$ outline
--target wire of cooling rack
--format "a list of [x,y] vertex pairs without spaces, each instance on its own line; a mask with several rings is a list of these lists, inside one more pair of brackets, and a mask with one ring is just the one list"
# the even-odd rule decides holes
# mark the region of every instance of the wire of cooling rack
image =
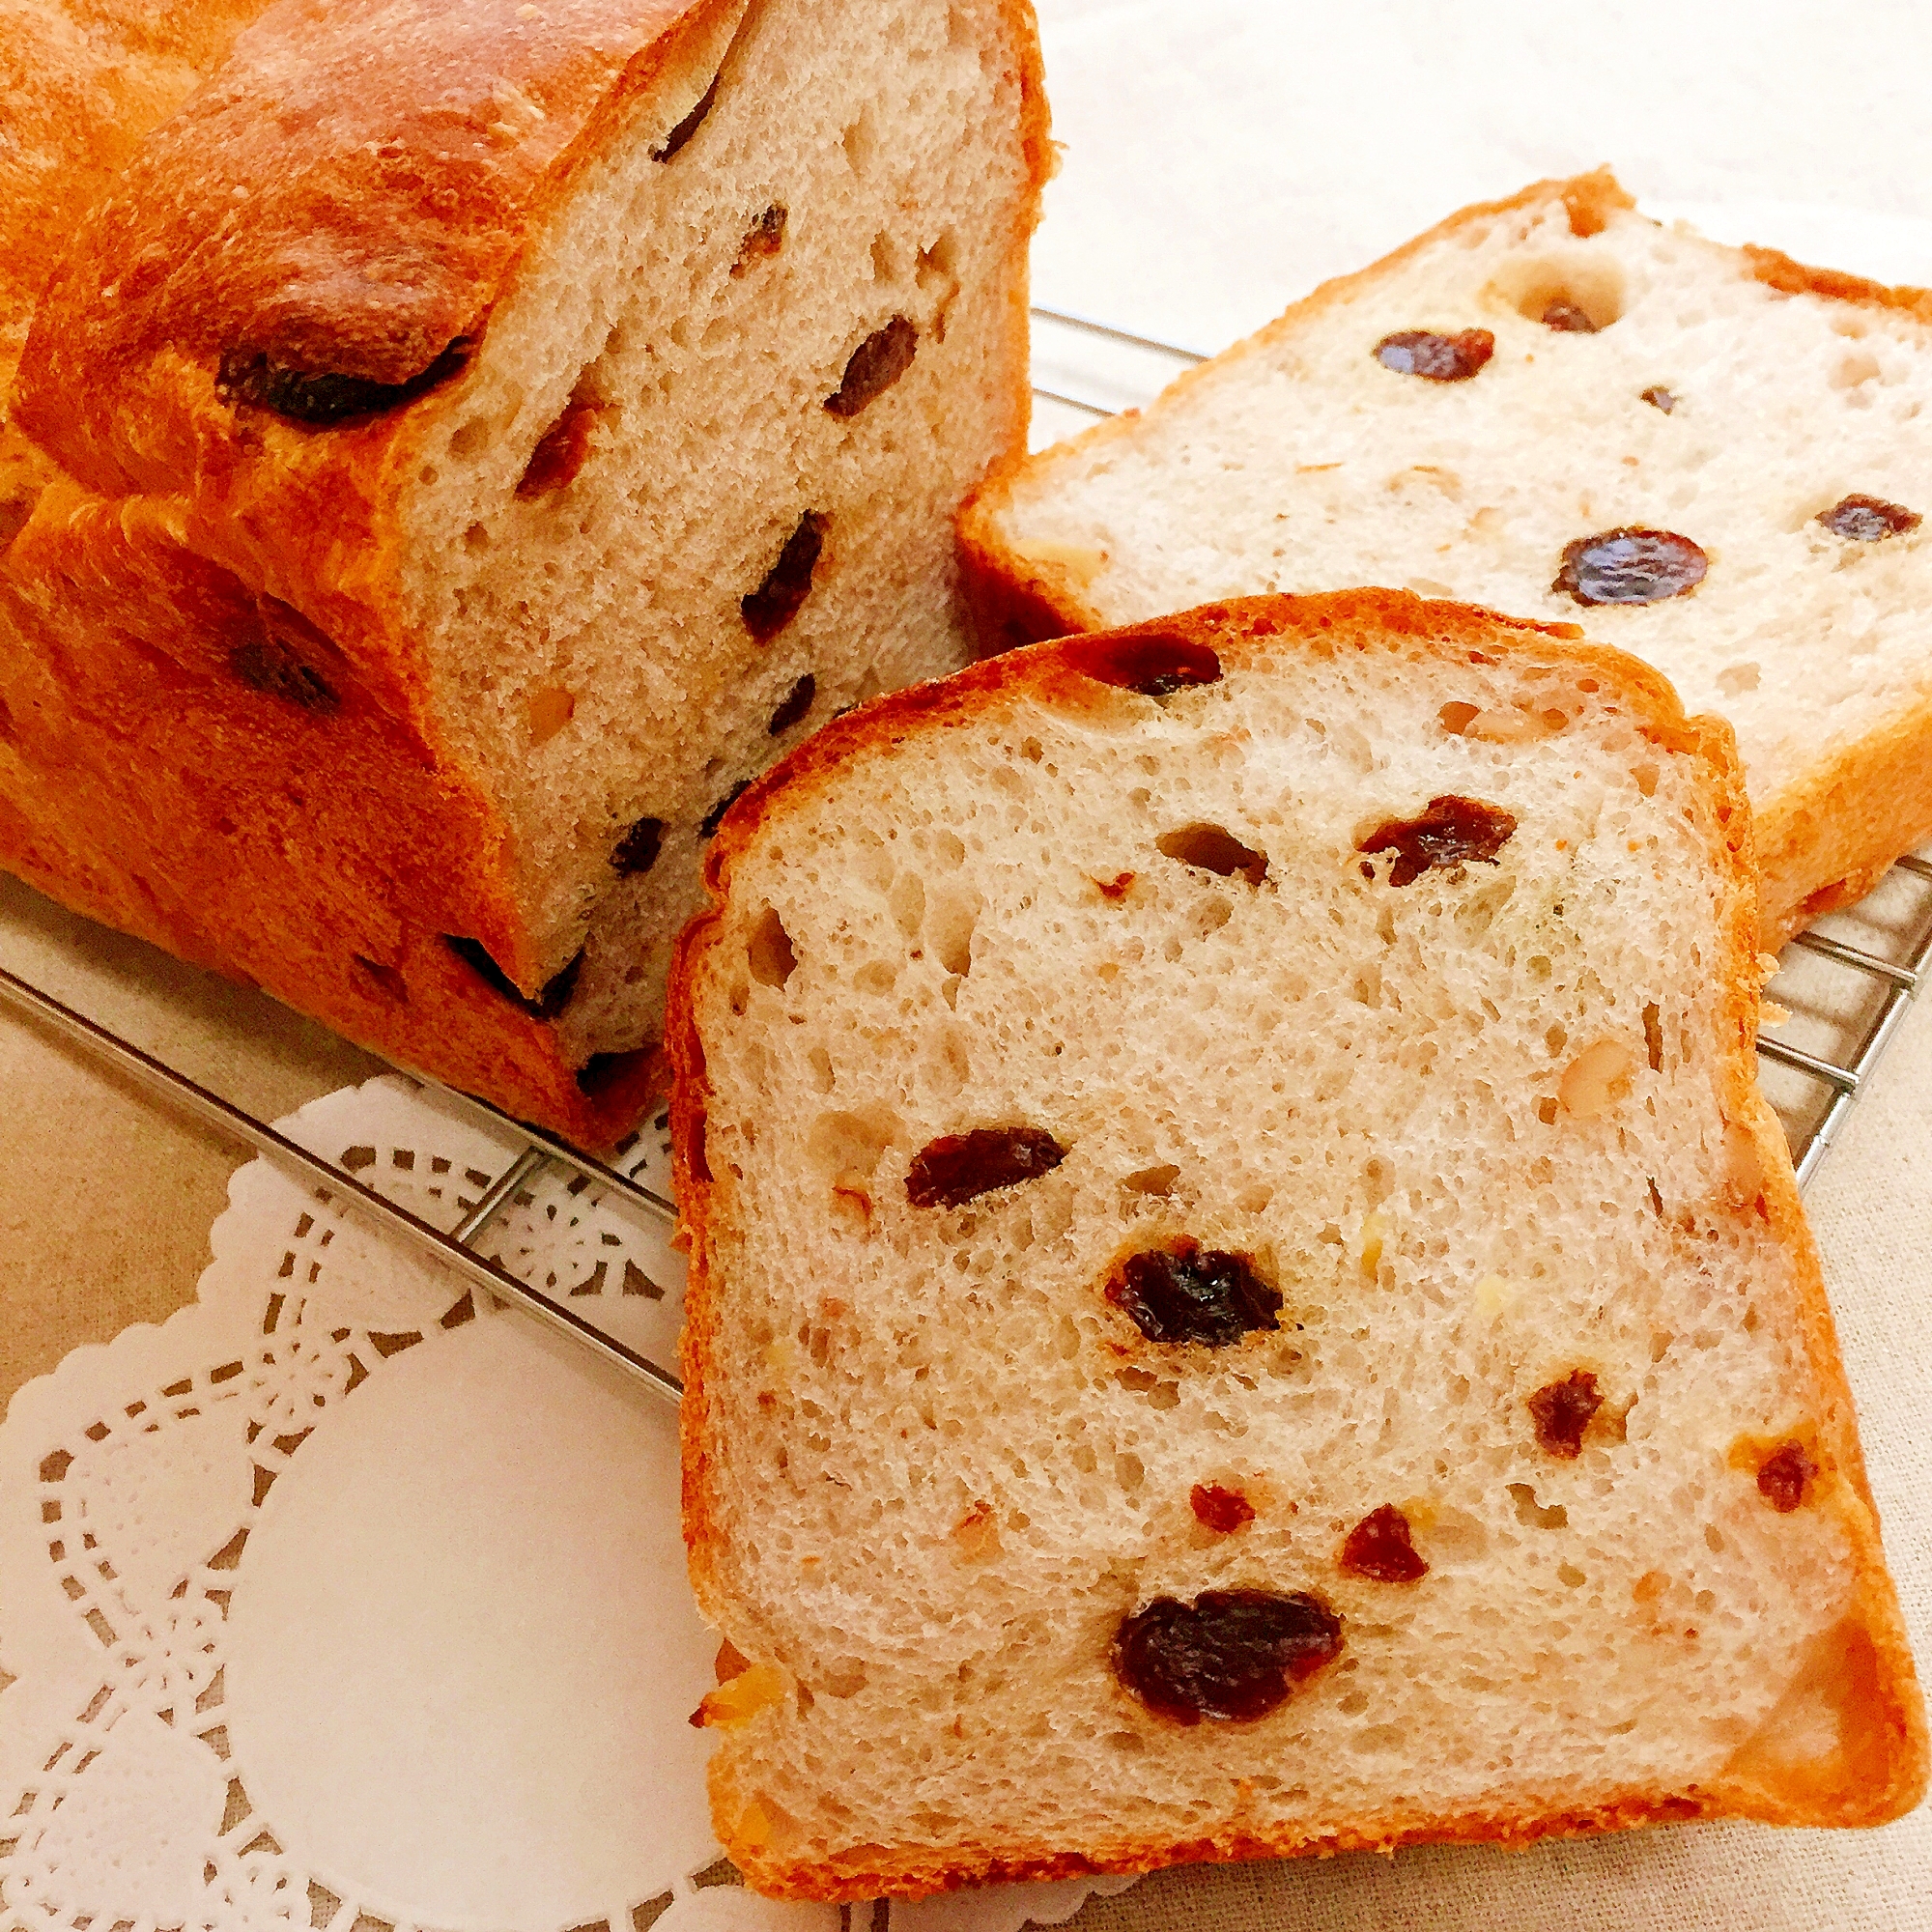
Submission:
[[[451,1232],[435,1228],[243,1109],[20,977],[0,968],[0,1000],[105,1058],[201,1120],[233,1135],[354,1210],[396,1231],[410,1245],[463,1276],[474,1291],[488,1292],[524,1308],[673,1401],[683,1392],[677,1376],[605,1333],[565,1305],[512,1275],[471,1246],[515,1196],[554,1165],[564,1165],[645,1217],[674,1226],[676,1207],[638,1179],[641,1157],[627,1170],[587,1153],[561,1138],[405,1066],[398,1069],[477,1120],[523,1136],[524,1144]],[[1821,1089],[1825,1105],[1806,1125],[1786,1124],[1801,1187],[1812,1178],[1894,1036],[1932,961],[1932,860],[1910,855],[1899,860],[1894,871],[1921,887],[1920,903],[1902,930],[1891,929],[1892,956],[1819,932],[1801,934],[1786,952],[1823,962],[1878,995],[1878,1006],[1842,1060],[1775,1039],[1759,1039],[1760,1056]],[[1036,307],[1037,321],[1186,366],[1206,359],[1200,353],[1159,343],[1081,316]],[[1035,386],[1035,395],[1095,417],[1117,413],[1115,404]]]
[[[1898,956],[1889,958],[1819,932],[1798,934],[1786,952],[1801,952],[1860,976],[1879,991],[1879,1004],[1844,1063],[1813,1054],[1776,1038],[1759,1037],[1760,1057],[1799,1073],[1825,1090],[1829,1096],[1823,1112],[1802,1136],[1794,1136],[1793,1154],[1800,1187],[1807,1184],[1839,1133],[1851,1110],[1897,1031],[1932,959],[1932,892],[1926,892],[1920,917],[1905,936]],[[1932,888],[1932,862],[1914,854],[1898,859],[1895,868],[1923,887]]]
[[[378,1193],[342,1168],[325,1159],[166,1063],[13,973],[0,969],[0,999],[37,1018],[173,1100],[201,1121],[238,1137],[294,1176],[399,1234],[408,1244],[464,1277],[472,1293],[487,1292],[512,1301],[672,1400],[680,1398],[683,1384],[673,1374],[609,1335],[560,1301],[522,1281],[469,1245],[518,1191],[554,1160],[563,1160],[595,1178],[626,1183],[627,1178],[545,1134],[514,1158],[456,1229],[447,1234]],[[499,1110],[441,1088],[458,1104],[502,1121]],[[630,1182],[623,1191],[655,1203],[660,1199]]]

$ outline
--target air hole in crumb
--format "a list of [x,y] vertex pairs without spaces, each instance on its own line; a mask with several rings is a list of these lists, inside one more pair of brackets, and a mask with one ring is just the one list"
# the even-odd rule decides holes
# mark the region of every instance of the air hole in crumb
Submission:
[[402,1004],[408,1004],[408,991],[402,974],[396,969],[358,952],[352,952],[352,961],[358,970],[384,997]]
[[516,489],[516,496],[526,500],[553,494],[568,485],[578,476],[590,451],[592,437],[603,407],[587,393],[581,382],[561,412],[538,440]]
[[753,930],[748,943],[748,957],[753,978],[761,984],[775,987],[786,984],[796,965],[796,955],[788,933],[778,912],[768,906]]
[[723,796],[706,815],[700,826],[700,836],[707,839],[715,835],[730,808],[750,786],[751,780],[744,780],[739,781]]
[[929,895],[923,931],[929,948],[947,974],[963,978],[970,974],[972,963],[972,942],[980,907],[979,895],[942,889]]
[[659,146],[652,151],[653,159],[662,162],[670,160],[696,134],[715,103],[719,83],[719,76],[714,75],[706,90],[693,107],[668,132]]
[[855,173],[863,174],[869,166],[877,152],[878,140],[870,107],[863,110],[857,119],[846,128],[840,140],[848,161]]
[[1539,1505],[1533,1487],[1526,1484],[1509,1484],[1507,1488],[1513,1503],[1517,1520],[1521,1526],[1545,1529],[1564,1528],[1568,1523],[1567,1510],[1561,1503],[1545,1507]]
[[1169,1195],[1181,1171],[1177,1164],[1162,1164],[1138,1171],[1123,1178],[1121,1184],[1125,1190],[1145,1196],[1165,1198]]
[[786,696],[775,710],[767,725],[768,736],[777,737],[801,721],[810,710],[815,698],[815,677],[809,672],[798,679]]
[[900,1129],[896,1115],[882,1106],[860,1112],[828,1112],[817,1117],[808,1138],[808,1154],[831,1179],[852,1174],[862,1179],[869,1178]]
[[1565,251],[1555,257],[1511,263],[1498,281],[1504,295],[1521,316],[1557,333],[1596,333],[1612,326],[1624,312],[1625,293],[1622,273],[1613,261],[1581,251]]
[[449,449],[451,456],[459,460],[466,461],[481,452],[491,440],[492,426],[487,417],[475,416],[458,426],[451,436]]

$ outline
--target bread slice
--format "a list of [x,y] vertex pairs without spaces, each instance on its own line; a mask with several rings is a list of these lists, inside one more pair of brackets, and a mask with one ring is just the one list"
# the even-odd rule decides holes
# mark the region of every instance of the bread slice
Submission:
[[842,704],[956,666],[969,654],[952,521],[966,488],[1025,441],[1027,244],[1048,158],[1034,25],[1025,0],[350,0],[210,7],[132,24],[126,91],[87,83],[110,26],[54,33],[66,14],[43,0],[50,60],[23,123],[73,220],[9,228],[0,348],[19,355],[0,457],[0,862],[76,907],[274,991],[355,1037],[586,1140],[606,1139],[637,1110],[640,1053],[658,1038],[670,938],[698,900],[701,848],[731,791]]
[[1442,1838],[1511,1839],[1712,1815],[1819,1825],[1877,1823],[1915,1804],[1926,1775],[1923,1713],[1873,1514],[1831,1320],[1781,1135],[1752,1077],[1759,962],[1746,806],[1727,726],[1684,715],[1663,680],[1629,657],[1457,605],[1361,592],[1239,601],[1120,632],[1017,651],[836,722],[737,804],[707,861],[716,906],[686,932],[672,981],[673,1128],[691,1251],[684,1422],[686,1531],[699,1604],[727,1638],[711,1791],[720,1839],[759,1890],[811,1898]]
[[[1105,424],[994,479],[966,513],[963,529],[989,625],[1001,641],[1133,621],[1217,595],[1382,583],[1587,628],[1666,673],[1690,710],[1716,710],[1734,724],[1754,809],[1767,947],[1865,891],[1893,859],[1932,834],[1932,455],[1918,418],[1932,404],[1932,293],[1884,288],[1754,248],[1726,248],[1644,218],[1606,172],[1465,210],[1366,271],[1326,285],[1249,340],[1180,379],[1147,412]],[[1678,573],[1613,586],[1570,563],[1577,545],[1634,529],[1683,539]],[[1439,342],[1436,380],[1415,372],[1418,355],[1417,333]],[[1588,597],[1672,589],[1653,602],[1578,604]]]

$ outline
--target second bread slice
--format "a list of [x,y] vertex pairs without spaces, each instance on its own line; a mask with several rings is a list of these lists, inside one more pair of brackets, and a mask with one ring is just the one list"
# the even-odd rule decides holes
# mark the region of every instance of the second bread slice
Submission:
[[1662,669],[1692,710],[1719,712],[1735,726],[1756,818],[1765,943],[1775,947],[1816,915],[1860,896],[1893,859],[1932,833],[1932,641],[1922,613],[1932,593],[1932,457],[1919,420],[1932,402],[1932,293],[1882,288],[1761,250],[1725,247],[1643,217],[1607,174],[1539,184],[1510,201],[1469,208],[1361,273],[1329,283],[1136,412],[1035,458],[989,484],[964,516],[967,554],[1002,641],[1135,621],[1220,595],[1387,583],[1543,620],[1571,620]]

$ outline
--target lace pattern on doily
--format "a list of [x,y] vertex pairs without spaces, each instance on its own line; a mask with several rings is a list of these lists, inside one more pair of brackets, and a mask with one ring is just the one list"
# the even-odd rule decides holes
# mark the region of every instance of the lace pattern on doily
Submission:
[[[1061,1923],[1107,1881],[993,1889],[891,1909],[773,1905],[740,1889],[710,1834],[700,1781],[707,1743],[686,1720],[710,1680],[713,1649],[683,1582],[672,1411],[563,1340],[405,1251],[331,1199],[258,1161],[236,1173],[195,1302],[165,1322],[80,1350],[16,1396],[0,1433],[0,1928],[57,1932],[516,1932],[1014,1931],[1022,1922]],[[512,1272],[574,1301],[602,1327],[660,1361],[674,1358],[684,1266],[665,1236],[583,1179],[553,1172],[517,1196],[475,1244]],[[432,1093],[388,1076],[305,1107],[283,1129],[424,1219],[453,1227],[521,1149]],[[662,1121],[627,1153],[631,1172],[669,1191]]]

